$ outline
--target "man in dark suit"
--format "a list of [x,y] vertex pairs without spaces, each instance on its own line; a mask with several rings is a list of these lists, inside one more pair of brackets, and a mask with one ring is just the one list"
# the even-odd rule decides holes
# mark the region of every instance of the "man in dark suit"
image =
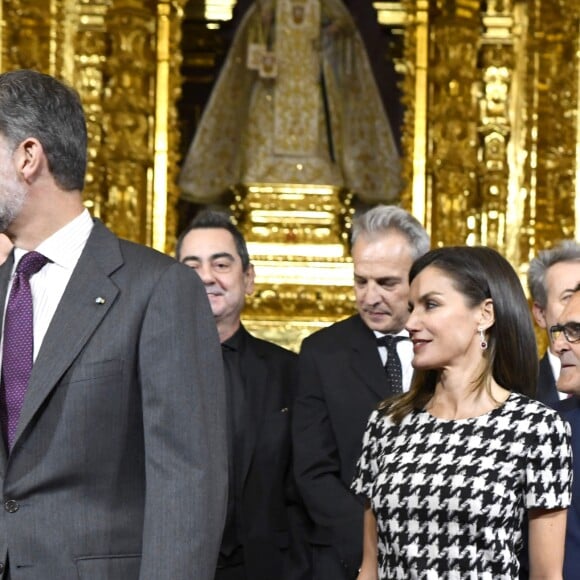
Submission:
[[253,337],[240,322],[246,296],[253,292],[255,275],[244,238],[225,213],[206,210],[197,215],[178,240],[176,251],[179,261],[191,267],[199,274],[208,295],[222,346],[226,376],[226,391],[228,406],[230,473],[230,490],[226,522],[215,580],[240,580],[309,579],[304,529],[306,524],[304,511],[297,497],[291,471],[290,418],[296,379],[296,355],[276,345]]
[[[580,280],[580,246],[574,240],[564,240],[550,249],[541,251],[530,263],[528,274],[528,286],[532,300],[532,312],[537,325],[545,330],[548,347],[540,360],[536,399],[553,408],[558,408],[560,400],[567,396],[559,392],[556,385],[560,371],[560,362],[551,340],[549,330],[558,320]],[[529,556],[527,538],[527,525],[524,529],[523,548],[520,553],[520,580],[527,580],[529,576]]]
[[552,339],[552,348],[561,360],[561,370],[557,384],[558,390],[568,396],[557,403],[556,408],[570,424],[572,433],[573,473],[572,502],[568,510],[567,519],[563,576],[564,580],[577,580],[580,576],[580,284],[575,289],[559,317],[558,322],[549,329]]
[[[295,459],[295,475],[299,489],[314,525],[310,538],[313,557],[313,577],[317,580],[355,579],[362,559],[363,517],[364,504],[349,490],[360,453],[363,433],[369,416],[379,402],[392,394],[409,388],[412,375],[412,346],[404,326],[408,317],[408,276],[412,261],[429,250],[429,238],[421,224],[407,212],[394,206],[377,206],[354,221],[352,232],[352,256],[354,267],[354,287],[358,314],[315,333],[303,342],[299,358],[299,386],[293,421],[293,436]],[[394,386],[386,369],[390,358],[385,347],[378,345],[378,338],[392,335],[396,350],[392,358],[399,359],[402,382]]]
[[218,341],[204,291],[196,276],[171,258],[147,248],[117,239],[101,222],[92,220],[81,200],[86,164],[87,136],[83,108],[76,92],[53,78],[30,70],[0,74],[0,231],[6,231],[16,249],[0,269],[0,311],[3,315],[0,414],[4,443],[0,445],[0,480],[4,504],[0,521],[0,563],[4,579],[39,580],[209,580],[213,577],[225,511],[227,480],[223,371]]
[[550,342],[548,330],[555,323],[562,312],[576,286],[580,281],[580,245],[572,240],[565,240],[552,248],[541,252],[531,261],[528,273],[528,285],[533,302],[532,311],[538,326],[546,330],[546,334],[548,341],[548,347],[540,362],[539,376],[536,396],[538,400],[552,407],[556,406],[561,397],[556,388],[556,383],[559,374],[560,362],[553,350]]

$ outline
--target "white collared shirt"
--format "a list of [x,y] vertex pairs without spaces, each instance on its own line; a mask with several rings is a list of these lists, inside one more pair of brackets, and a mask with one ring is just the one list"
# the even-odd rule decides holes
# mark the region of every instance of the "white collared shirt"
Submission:
[[[50,261],[37,273],[30,278],[30,282],[33,304],[33,323],[34,345],[33,356],[35,360],[48,328],[88,239],[93,227],[93,221],[89,212],[85,209],[81,214],[41,243],[35,250],[47,257]],[[16,266],[20,260],[28,251],[18,248],[14,248],[14,266],[6,297],[5,308],[7,303]],[[0,362],[1,364],[2,349],[0,343]]]
[[[401,361],[402,375],[402,387],[404,392],[407,392],[410,388],[412,378],[414,370],[411,363],[413,358],[413,347],[409,333],[405,330],[403,330],[393,336],[403,336],[410,339],[408,340],[400,340],[396,345],[398,354]],[[385,346],[377,346],[383,366],[386,364],[387,356],[387,350]],[[387,335],[377,331],[373,331],[376,337],[379,338]]]

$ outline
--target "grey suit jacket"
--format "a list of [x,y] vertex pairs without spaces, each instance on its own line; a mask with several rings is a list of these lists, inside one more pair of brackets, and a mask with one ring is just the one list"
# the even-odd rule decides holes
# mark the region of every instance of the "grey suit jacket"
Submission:
[[[225,514],[227,466],[222,358],[215,325],[200,278],[190,269],[151,249],[120,240],[97,221],[50,325],[34,365],[12,452],[8,458],[0,444],[0,476],[4,505],[0,512],[0,562],[9,558],[12,580],[209,580],[213,578]],[[11,259],[0,270],[0,313],[4,311],[6,288],[12,265]]]

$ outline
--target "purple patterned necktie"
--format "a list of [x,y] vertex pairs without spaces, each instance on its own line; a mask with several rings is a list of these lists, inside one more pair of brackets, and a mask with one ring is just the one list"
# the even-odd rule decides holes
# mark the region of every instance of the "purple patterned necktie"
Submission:
[[0,419],[3,434],[8,450],[11,450],[16,432],[22,406],[33,364],[33,312],[32,297],[29,278],[38,271],[47,263],[48,259],[37,252],[32,251],[25,254],[20,260],[17,266],[5,313],[3,336],[3,347],[0,398]]

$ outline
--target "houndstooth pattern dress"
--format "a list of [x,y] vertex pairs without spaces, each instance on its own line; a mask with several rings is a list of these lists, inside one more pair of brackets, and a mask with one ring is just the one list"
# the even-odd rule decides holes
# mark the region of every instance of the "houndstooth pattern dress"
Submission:
[[482,416],[458,420],[441,420],[424,411],[413,411],[398,425],[376,411],[371,415],[364,435],[362,451],[352,489],[369,500],[378,522],[379,574],[380,579],[512,580],[517,578],[519,567],[517,555],[521,547],[523,518],[527,508],[567,508],[571,499],[572,470],[569,425],[554,411],[535,401],[514,392],[503,405]]

